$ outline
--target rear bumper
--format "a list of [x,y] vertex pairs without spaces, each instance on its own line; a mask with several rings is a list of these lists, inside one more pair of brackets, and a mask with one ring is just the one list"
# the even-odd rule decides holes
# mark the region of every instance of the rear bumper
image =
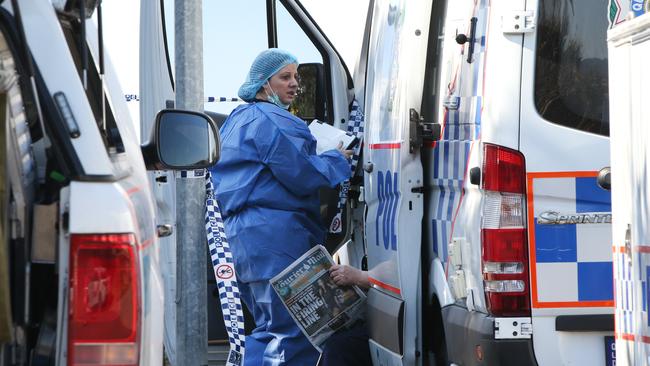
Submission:
[[[480,365],[520,366],[525,365],[537,365],[533,350],[532,339],[494,340],[494,319],[483,313],[471,312],[462,306],[451,305],[442,309],[442,314],[449,361],[465,366]],[[482,356],[482,361],[477,354],[477,346],[481,346]]]

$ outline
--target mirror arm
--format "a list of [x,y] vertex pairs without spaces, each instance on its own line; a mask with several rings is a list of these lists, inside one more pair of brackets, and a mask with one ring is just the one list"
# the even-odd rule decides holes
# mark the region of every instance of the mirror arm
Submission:
[[155,143],[151,139],[145,144],[141,145],[141,150],[145,164],[147,170],[165,170],[161,163],[158,154]]

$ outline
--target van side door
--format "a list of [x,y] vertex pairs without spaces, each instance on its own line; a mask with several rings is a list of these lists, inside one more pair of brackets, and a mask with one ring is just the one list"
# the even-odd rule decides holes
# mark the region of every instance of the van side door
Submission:
[[365,92],[366,134],[363,154],[365,197],[367,212],[365,219],[365,232],[368,257],[369,279],[372,285],[368,295],[368,319],[371,353],[374,364],[411,365],[420,362],[416,355],[421,351],[421,234],[423,211],[423,175],[419,144],[411,127],[419,123],[429,26],[432,2],[411,2],[396,0],[378,0],[373,2],[367,61]]

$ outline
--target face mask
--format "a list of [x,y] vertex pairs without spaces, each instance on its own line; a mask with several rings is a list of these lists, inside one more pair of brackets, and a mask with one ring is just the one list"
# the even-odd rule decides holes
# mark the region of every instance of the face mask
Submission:
[[283,109],[287,110],[289,108],[290,104],[286,104],[282,103],[282,102],[277,94],[273,90],[267,80],[267,84],[272,93],[270,95],[267,91],[267,100],[272,103]]

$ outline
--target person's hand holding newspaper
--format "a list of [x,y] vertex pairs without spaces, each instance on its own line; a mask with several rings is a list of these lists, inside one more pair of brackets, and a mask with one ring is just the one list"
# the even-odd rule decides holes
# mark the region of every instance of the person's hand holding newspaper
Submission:
[[368,279],[368,275],[367,271],[362,271],[353,267],[346,265],[340,265],[334,264],[329,268],[330,275],[334,282],[339,286],[354,285],[358,286],[364,289],[368,289],[370,285]]

